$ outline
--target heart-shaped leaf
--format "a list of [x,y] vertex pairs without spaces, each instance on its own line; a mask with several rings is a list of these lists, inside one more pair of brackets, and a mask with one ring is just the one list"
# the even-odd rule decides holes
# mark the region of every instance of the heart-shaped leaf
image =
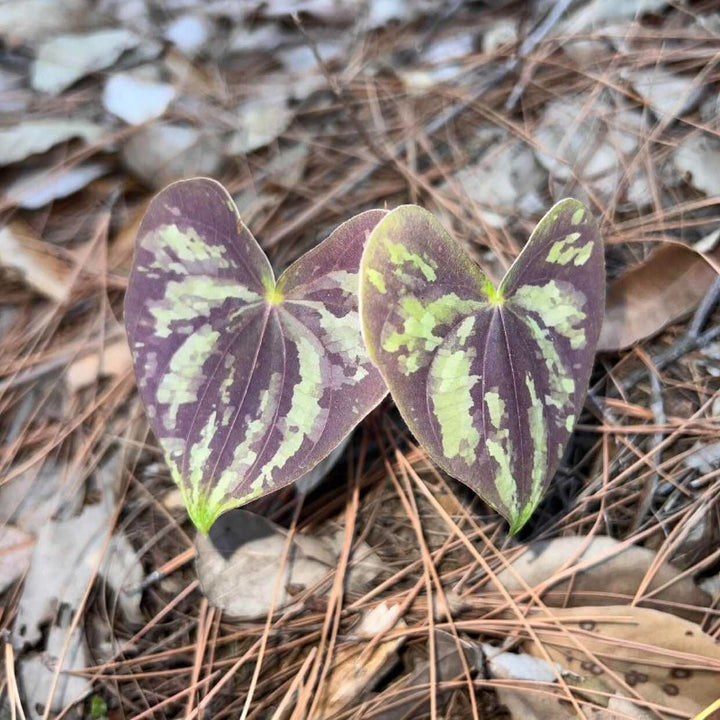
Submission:
[[386,212],[368,211],[339,226],[327,239],[288,268],[276,283],[269,261],[249,230],[243,225],[231,197],[217,182],[203,178],[177,182],[161,192],[150,205],[140,227],[137,248],[125,302],[125,318],[140,394],[173,476],[181,490],[189,514],[196,526],[205,533],[219,514],[295,481],[331,452],[388,391],[381,376],[370,361],[361,337],[357,306],[359,265],[366,237]]
[[396,404],[418,441],[441,468],[470,486],[509,520],[514,533],[530,518],[560,460],[587,387],[604,308],[604,270],[603,249],[597,226],[584,205],[570,198],[557,203],[539,223],[526,246],[497,289],[429,212],[416,206],[401,206],[384,217],[370,235],[361,264],[360,303],[364,337],[371,357],[384,376]]

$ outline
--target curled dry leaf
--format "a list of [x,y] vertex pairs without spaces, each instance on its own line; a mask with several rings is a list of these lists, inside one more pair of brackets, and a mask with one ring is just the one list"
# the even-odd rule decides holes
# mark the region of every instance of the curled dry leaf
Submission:
[[72,287],[73,269],[69,264],[58,257],[57,248],[48,243],[43,242],[27,224],[20,220],[14,220],[0,229],[0,267],[13,273],[19,274],[27,285],[37,292],[52,300],[61,303],[66,300]]
[[283,95],[278,97],[269,91],[257,97],[249,99],[239,105],[236,112],[239,128],[233,135],[229,142],[227,152],[231,155],[250,153],[269,144],[285,131],[291,122],[295,112],[289,108]]
[[660,12],[667,4],[667,0],[590,0],[571,12],[565,21],[558,25],[558,33],[564,36],[578,34],[589,30],[605,27],[612,22],[637,18],[646,13]]
[[139,125],[162,115],[177,93],[172,85],[156,81],[136,71],[132,73],[117,73],[110,77],[106,83],[103,94],[103,105],[107,110],[131,125]]
[[321,690],[322,694],[318,711],[319,720],[328,720],[350,704],[361,700],[364,693],[388,671],[397,659],[397,651],[404,641],[404,636],[393,633],[393,637],[377,644],[367,658],[363,653],[368,644],[376,635],[395,629],[408,627],[400,616],[401,606],[382,603],[365,613],[358,624],[351,632],[352,641],[349,645],[339,647],[333,655],[333,668]]
[[525,653],[504,652],[493,646],[483,644],[482,649],[486,662],[479,667],[490,679],[502,681],[492,686],[500,703],[507,708],[513,720],[574,720],[577,716],[576,712],[569,704],[566,696],[555,689],[552,684],[557,682],[558,677],[567,675],[566,669],[556,663],[554,667],[544,659]]
[[0,130],[0,165],[6,165],[23,160],[32,155],[45,152],[55,145],[74,138],[80,138],[87,143],[97,140],[103,133],[103,127],[94,123],[82,120],[55,118],[29,120],[9,128]]
[[[22,657],[18,663],[19,677],[29,718],[33,720],[42,720],[47,705],[53,714],[62,712],[69,704],[78,703],[92,688],[92,682],[81,673],[91,664],[82,626],[71,630],[72,612],[66,607],[57,622],[52,623],[47,633],[47,642],[43,652],[33,652]],[[56,676],[58,665],[60,671]]]
[[380,221],[370,235],[361,266],[360,302],[364,338],[372,359],[380,369],[397,406],[417,440],[440,467],[469,486],[510,521],[512,533],[521,528],[533,513],[558,465],[586,391],[600,326],[604,291],[604,255],[598,228],[588,210],[576,200],[566,199],[555,205],[540,221],[527,244],[497,288],[429,212],[417,206],[400,206]]
[[[38,529],[48,524],[53,517],[62,518],[70,517],[80,511],[84,498],[84,483],[77,466],[62,465],[50,460],[36,464],[0,484],[0,523],[11,524],[29,533],[36,533]],[[33,409],[37,400],[31,397]]]
[[107,536],[111,513],[104,502],[84,507],[81,515],[64,521],[50,521],[39,529],[31,560],[30,570],[25,580],[15,623],[15,637],[19,643],[36,644],[42,637],[41,625],[54,619],[61,604],[73,611],[78,607],[87,586],[92,580],[100,565],[100,553]]
[[[550,621],[544,622],[542,613],[533,614],[538,638],[552,659],[574,674],[566,679],[568,684],[577,688],[578,694],[604,706],[615,693],[631,700],[635,698],[693,716],[717,700],[720,683],[720,646],[696,624],[663,612],[631,606],[590,606],[575,608],[558,608],[550,611],[555,621],[559,621],[569,634],[564,634]],[[542,657],[538,647],[529,641],[525,647],[531,654]]]
[[45,169],[28,171],[22,173],[6,187],[5,200],[10,203],[26,209],[38,209],[50,203],[54,200],[69,196],[82,189],[92,182],[110,171],[110,166],[104,163],[94,162],[72,167],[49,170]]
[[150,187],[158,188],[181,178],[194,175],[215,175],[222,165],[222,157],[220,143],[216,137],[209,132],[186,125],[163,123],[156,123],[140,129],[126,142],[121,151],[121,158],[129,170]]
[[673,156],[673,163],[680,174],[684,176],[693,187],[711,197],[720,195],[720,176],[717,171],[720,160],[720,138],[706,133],[697,132],[687,136],[675,150]]
[[709,289],[717,274],[711,263],[720,264],[720,250],[715,250],[706,256],[690,247],[678,244],[665,244],[653,251],[644,261],[630,269],[613,282],[607,293],[605,316],[597,348],[602,351],[612,351],[622,349],[659,332],[668,325],[692,312]]
[[5,1],[0,3],[0,35],[11,45],[22,43],[32,44],[45,37],[52,36],[72,29],[87,21],[91,3],[87,0],[23,0],[23,2]]
[[48,40],[39,47],[37,57],[32,69],[31,84],[34,89],[52,94],[58,94],[86,75],[93,72],[112,66],[126,50],[136,47],[141,39],[133,33],[121,28],[97,30],[90,33],[61,35]]
[[520,140],[500,146],[498,151],[487,152],[476,164],[467,166],[456,174],[455,179],[466,198],[488,210],[483,212],[483,217],[493,225],[503,226],[508,218],[518,215],[518,210],[536,212],[540,203],[540,191],[547,182],[547,174],[537,162],[533,150]]
[[203,178],[172,184],[152,201],[139,232],[139,242],[125,302],[126,323],[140,393],[174,479],[183,492],[188,514],[204,533],[220,514],[296,481],[326,457],[382,399],[388,391],[378,370],[372,365],[360,336],[357,306],[358,267],[367,235],[386,212],[369,210],[342,224],[323,242],[288,268],[277,281],[266,255],[241,220],[229,194],[218,183]]
[[67,369],[66,380],[68,387],[73,391],[77,391],[96,382],[102,377],[118,377],[130,373],[132,366],[132,360],[127,340],[124,335],[112,341],[105,345],[100,349],[92,351],[71,363]]
[[[284,528],[263,517],[241,509],[236,509],[225,514],[216,521],[207,535],[199,534],[196,539],[197,560],[196,567],[203,591],[211,603],[233,618],[249,620],[265,617],[273,605],[277,611],[292,603],[292,591],[310,588],[329,576],[337,566],[338,555],[342,544],[342,534],[335,537],[318,537],[297,533],[293,536],[291,549],[284,567],[281,561],[288,542],[288,533]],[[347,591],[361,590],[383,570],[380,561],[367,544],[362,543],[353,552],[345,579]],[[281,569],[284,574],[278,586],[277,594],[273,597]]]
[[[712,598],[696,586],[691,577],[680,577],[681,571],[665,561],[656,566],[656,552],[636,545],[623,546],[621,542],[607,536],[569,536],[534,542],[527,546],[524,552],[511,563],[511,569],[506,568],[497,573],[497,578],[510,592],[523,592],[523,582],[531,587],[542,586],[548,588],[542,595],[544,603],[549,606],[617,605],[632,602],[651,569],[652,575],[639,604],[665,610],[689,619],[699,620]],[[581,566],[582,570],[572,571]]]
[[688,112],[698,101],[702,95],[703,85],[694,82],[692,78],[674,74],[660,68],[644,68],[629,79],[633,87],[659,119],[676,118]]
[[[288,541],[287,532],[267,519],[244,510],[237,509],[220,516],[207,535],[199,533],[196,539],[196,567],[201,586],[210,603],[232,618],[246,620],[261,618],[273,607],[277,610],[284,608],[293,600],[288,587],[303,588],[313,587],[330,573],[334,557],[328,548],[321,544],[315,545],[312,538],[302,546],[297,534],[283,567],[282,560]],[[284,575],[278,584],[278,577],[282,570]]]
[[199,13],[190,12],[181,15],[169,22],[163,33],[163,37],[170,42],[182,53],[191,57],[202,52],[214,31],[214,26],[211,19]]
[[536,152],[537,160],[549,171],[553,185],[553,192],[564,195],[570,192],[581,196],[587,194],[586,188],[607,197],[616,191],[625,174],[625,169],[629,160],[637,150],[643,127],[642,114],[632,110],[618,110],[613,104],[602,98],[579,96],[570,100],[562,98],[547,104],[541,120],[534,133],[534,138],[539,148]]

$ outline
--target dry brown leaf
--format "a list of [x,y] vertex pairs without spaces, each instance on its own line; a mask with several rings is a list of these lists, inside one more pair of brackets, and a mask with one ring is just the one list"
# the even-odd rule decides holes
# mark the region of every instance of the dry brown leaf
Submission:
[[631,718],[634,720],[656,720],[657,716],[656,714],[617,694],[610,698],[606,709],[592,711],[589,716],[589,720],[627,720]]
[[34,646],[42,639],[42,626],[55,618],[62,605],[67,606],[72,613],[79,607],[87,584],[94,578],[98,569],[98,556],[107,538],[111,514],[105,502],[86,506],[80,515],[65,521],[50,521],[39,529],[31,560],[30,569],[25,580],[14,627],[16,642],[20,647],[24,642]]
[[[608,289],[605,314],[597,349],[604,351],[613,351],[627,347],[638,341],[656,334],[668,325],[691,312],[705,295],[717,274],[704,255],[687,246],[676,244],[667,244],[660,247],[653,252],[642,262],[621,275]],[[720,262],[720,251],[716,250],[707,255],[712,262]]]
[[214,176],[218,172],[222,162],[220,139],[207,129],[198,129],[188,124],[158,123],[140,128],[125,144],[121,151],[121,158],[130,172],[151,187],[159,188],[181,178],[196,175]]
[[32,68],[31,85],[37,90],[55,95],[69,87],[85,75],[112,66],[126,50],[136,47],[140,42],[140,37],[123,28],[109,28],[81,34],[56,35],[43,42],[38,48],[36,58]]
[[[343,532],[333,536],[316,536],[298,533],[293,536],[292,548],[283,567],[281,562],[287,546],[287,530],[267,519],[246,510],[238,509],[223,514],[214,524],[207,536],[198,534],[196,541],[197,570],[203,591],[213,605],[220,608],[229,616],[239,619],[254,619],[266,616],[272,605],[278,610],[290,604],[294,595],[292,591],[312,587],[331,575],[337,564]],[[345,577],[346,589],[350,592],[359,591],[372,581],[383,569],[382,563],[365,542],[361,543],[353,552]],[[278,574],[283,571],[283,579],[276,591]]]
[[0,229],[0,267],[20,275],[25,283],[41,294],[59,303],[64,302],[70,292],[73,272],[69,264],[60,259],[55,248],[48,243],[43,242],[27,224],[20,220],[14,220]]
[[[543,601],[549,606],[616,605],[632,601],[656,559],[656,552],[636,545],[623,546],[618,540],[605,536],[569,536],[535,542],[528,545],[525,552],[511,563],[512,571],[504,569],[498,573],[498,578],[510,592],[521,592],[524,588],[521,579],[532,588],[547,584],[548,590],[543,593]],[[712,598],[696,586],[690,577],[679,577],[681,571],[664,561],[654,572],[642,596],[650,596],[642,605],[651,605],[689,619],[700,620],[703,611],[690,609],[683,606],[709,607]],[[656,593],[652,591],[668,584],[666,588]],[[580,570],[572,573],[572,568],[581,566]]]
[[101,125],[80,119],[48,118],[32,119],[7,128],[0,129],[0,165],[6,165],[24,160],[30,156],[46,152],[52,147],[75,138],[80,138],[86,143],[96,142],[102,135],[104,131]]
[[[552,660],[581,678],[567,677],[568,684],[577,688],[589,700],[605,706],[608,702],[607,693],[633,699],[633,692],[643,701],[657,704],[691,716],[701,711],[717,699],[720,682],[720,646],[696,624],[663,612],[631,606],[594,606],[574,608],[558,608],[551,611],[553,618],[561,622],[566,634],[549,621],[536,626],[536,633]],[[537,657],[543,657],[539,647],[532,642],[526,642],[526,650]],[[542,621],[544,615],[534,614],[535,621]]]
[[694,78],[672,73],[660,68],[644,68],[639,72],[631,74],[629,79],[635,90],[658,118],[676,118],[688,112],[699,100],[702,95],[703,83],[696,82]]
[[[41,720],[49,696],[53,696],[48,708],[55,715],[61,712],[69,704],[76,702],[91,691],[92,684],[88,678],[83,676],[82,672],[90,662],[90,658],[82,627],[71,628],[72,611],[65,607],[61,612],[62,616],[57,623],[51,624],[47,634],[47,642],[43,652],[32,652],[22,657],[18,664],[19,677],[23,692],[29,720]],[[58,664],[61,671],[56,675]]]
[[717,171],[717,166],[720,159],[720,138],[706,133],[693,133],[688,136],[678,145],[673,154],[672,160],[676,169],[693,187],[711,197],[720,194],[720,182]]
[[48,205],[57,199],[65,198],[78,192],[99,178],[109,173],[111,165],[101,162],[92,162],[72,167],[31,170],[21,172],[7,185],[4,198],[8,203],[26,209],[37,209]]
[[[423,658],[415,661],[411,671],[394,681],[388,690],[393,698],[397,698],[389,708],[382,710],[379,704],[374,706],[372,702],[368,702],[368,715],[375,720],[403,720],[414,717],[426,716],[430,707],[430,658]],[[472,675],[483,668],[484,658],[480,644],[474,642],[441,630],[435,630],[435,675],[437,683],[436,697],[439,698],[452,691],[448,688],[443,688],[443,684],[465,677],[465,664]],[[408,698],[404,702],[399,699],[404,697]],[[463,661],[461,653],[465,656]]]
[[404,641],[404,636],[396,636],[378,644],[367,658],[362,654],[368,643],[359,641],[369,641],[379,634],[395,628],[404,628],[408,626],[400,617],[401,605],[390,605],[383,602],[364,615],[358,625],[352,632],[354,642],[338,649],[334,656],[335,662],[327,680],[322,689],[322,698],[320,702],[317,717],[321,720],[332,717],[343,708],[359,699],[365,691],[387,671],[397,659],[396,652]]
[[567,671],[563,667],[556,664],[554,668],[544,659],[524,653],[503,652],[497,648],[484,644],[482,648],[486,661],[481,667],[489,678],[502,681],[520,681],[516,683],[501,682],[493,686],[500,703],[505,706],[514,720],[574,720],[577,716],[565,695],[560,693],[551,685],[557,682],[558,675],[566,675]]
[[132,365],[132,360],[127,340],[124,335],[112,341],[99,350],[87,354],[74,361],[68,368],[66,374],[66,382],[70,390],[77,391],[94,383],[101,377],[119,377],[131,371]]
[[21,3],[15,2],[0,2],[0,34],[10,46],[23,43],[32,44],[48,36],[52,36],[78,26],[81,21],[87,22],[90,3],[86,0],[25,0]]

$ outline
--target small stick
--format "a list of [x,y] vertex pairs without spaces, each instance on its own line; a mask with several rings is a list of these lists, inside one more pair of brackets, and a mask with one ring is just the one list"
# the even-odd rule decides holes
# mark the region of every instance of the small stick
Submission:
[[128,596],[141,593],[152,585],[162,580],[175,571],[195,558],[196,552],[195,547],[193,545],[165,563],[158,569],[148,574],[141,584],[137,587],[127,591]]
[[702,328],[706,322],[710,313],[720,298],[720,276],[716,276],[710,288],[700,303],[695,313],[688,332],[692,337],[698,337]]
[[[659,474],[656,469],[646,483],[642,491],[642,495],[638,509],[632,525],[632,535],[636,533],[642,525],[645,517],[650,509],[659,481]],[[651,409],[657,425],[664,425],[667,421],[662,395],[662,387],[657,372],[650,372],[652,395]],[[663,450],[658,449],[664,438],[664,432],[654,434],[651,442],[654,448],[652,452],[652,462],[656,467],[660,465]]]

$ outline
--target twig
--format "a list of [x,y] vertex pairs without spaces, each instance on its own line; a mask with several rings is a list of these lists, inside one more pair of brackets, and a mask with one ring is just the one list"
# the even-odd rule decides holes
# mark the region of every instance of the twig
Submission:
[[139,594],[143,592],[151,586],[164,579],[178,569],[194,559],[196,555],[196,551],[195,546],[192,546],[165,563],[159,568],[149,573],[142,583],[136,587],[126,591],[127,595]]
[[[631,534],[635,534],[643,524],[646,515],[650,509],[659,481],[659,473],[655,470],[646,483],[642,491],[642,495],[637,512],[632,525]],[[662,387],[657,373],[651,371],[650,376],[652,395],[652,401],[650,407],[653,413],[656,425],[663,426],[667,421],[662,395]],[[664,438],[664,432],[659,432],[652,436],[651,444],[655,448],[652,452],[652,464],[656,467],[660,465],[662,455],[662,451],[659,447]]]
[[692,337],[698,337],[710,314],[720,298],[720,276],[716,276],[710,288],[703,298],[695,313],[688,332]]

